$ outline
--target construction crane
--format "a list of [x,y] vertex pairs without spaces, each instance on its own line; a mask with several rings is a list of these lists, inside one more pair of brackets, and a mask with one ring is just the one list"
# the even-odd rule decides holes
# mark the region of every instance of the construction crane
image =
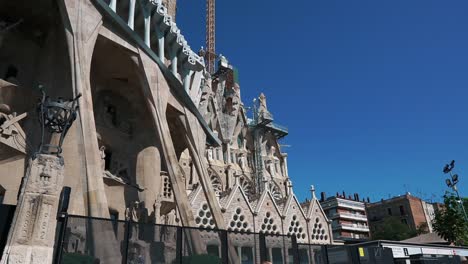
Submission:
[[207,0],[206,3],[206,45],[207,49],[205,57],[207,64],[208,73],[213,74],[215,71],[215,63],[216,59],[215,44],[215,0]]

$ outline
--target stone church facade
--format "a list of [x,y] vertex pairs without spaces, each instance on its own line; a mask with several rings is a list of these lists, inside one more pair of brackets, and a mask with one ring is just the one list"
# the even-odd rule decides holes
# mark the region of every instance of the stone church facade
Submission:
[[[240,87],[235,70],[223,56],[220,60],[217,72],[213,74],[206,73],[203,55],[192,50],[175,22],[176,1],[86,0],[47,0],[33,1],[0,1],[0,201],[5,204],[17,204],[22,182],[41,139],[36,109],[39,85],[43,85],[51,97],[73,98],[80,93],[78,117],[64,139],[62,156],[64,160],[63,185],[72,187],[69,214],[161,224],[189,226],[247,232],[296,236],[299,243],[332,244],[331,226],[312,190],[312,198],[303,204],[298,201],[288,174],[287,154],[282,151],[279,139],[287,134],[287,130],[275,123],[268,109],[265,95],[261,94],[256,101],[250,119],[240,96]],[[45,139],[53,142],[54,137]]]

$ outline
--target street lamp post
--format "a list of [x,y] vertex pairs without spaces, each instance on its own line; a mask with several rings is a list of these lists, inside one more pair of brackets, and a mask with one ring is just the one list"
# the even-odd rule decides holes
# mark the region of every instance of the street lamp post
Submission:
[[463,201],[460,196],[458,191],[457,184],[459,182],[459,178],[458,174],[453,174],[452,171],[454,167],[455,162],[453,159],[450,164],[445,165],[443,170],[444,174],[449,174],[450,176],[451,177],[445,180],[447,186],[453,190],[456,193],[458,201],[464,215],[465,221],[468,221],[468,217],[466,211],[464,207]]

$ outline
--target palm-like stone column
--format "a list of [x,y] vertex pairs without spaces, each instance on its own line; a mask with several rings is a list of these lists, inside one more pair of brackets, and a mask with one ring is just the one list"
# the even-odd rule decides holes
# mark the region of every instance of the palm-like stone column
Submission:
[[[61,153],[61,146],[66,133],[75,119],[78,106],[77,101],[78,97],[72,100],[65,101],[61,99],[52,102],[44,93],[38,108],[39,118],[41,125],[42,142],[39,150],[29,161],[27,171],[23,180],[23,184],[14,217],[12,227],[8,236],[8,241],[0,263],[48,264],[53,262],[53,250],[55,235],[57,209],[64,176],[64,163]],[[50,137],[58,140],[58,144],[45,144],[45,139]]]

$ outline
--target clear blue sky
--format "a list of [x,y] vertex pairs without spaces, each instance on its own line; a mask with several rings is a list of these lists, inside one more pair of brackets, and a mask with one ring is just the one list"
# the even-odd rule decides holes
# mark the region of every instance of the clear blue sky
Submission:
[[[468,195],[468,2],[459,0],[448,1],[436,0],[377,0],[313,0],[283,1],[239,0],[235,1],[217,0],[217,52],[225,55],[240,72],[241,95],[246,106],[262,91],[266,94],[270,111],[274,114],[275,121],[289,127],[289,134],[282,142],[292,146],[282,149],[289,153],[289,171],[296,193],[301,200],[309,196],[309,185],[314,184],[318,192],[324,191],[331,195],[344,190],[348,193],[358,192],[374,201],[407,192],[429,198],[433,195],[439,200],[446,189],[442,172],[443,165],[453,159],[457,160],[456,169],[461,179],[459,186],[463,195]],[[205,45],[205,0],[178,0],[178,24],[194,51]]]

